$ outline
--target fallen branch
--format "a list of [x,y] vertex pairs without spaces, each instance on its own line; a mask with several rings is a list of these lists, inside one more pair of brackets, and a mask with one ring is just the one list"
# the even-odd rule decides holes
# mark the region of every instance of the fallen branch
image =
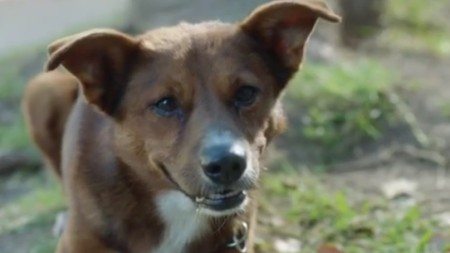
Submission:
[[401,99],[394,90],[390,90],[389,92],[385,92],[389,100],[395,107],[399,116],[399,117],[403,117],[404,121],[408,124],[416,140],[422,147],[427,149],[430,148],[431,144],[430,138],[426,134],[419,125],[418,121],[414,114],[409,107],[406,102]]
[[22,151],[11,151],[7,152],[0,152],[0,176],[7,175],[21,169],[35,169],[40,167],[41,163],[40,159],[34,155],[28,152]]
[[402,155],[413,159],[428,162],[437,166],[439,169],[447,167],[448,163],[446,158],[436,151],[425,149],[420,149],[413,146],[395,146],[381,151],[372,155],[359,159],[346,162],[339,163],[332,165],[330,169],[337,172],[346,172],[359,170],[376,167],[383,164],[387,163],[393,159],[398,157]]

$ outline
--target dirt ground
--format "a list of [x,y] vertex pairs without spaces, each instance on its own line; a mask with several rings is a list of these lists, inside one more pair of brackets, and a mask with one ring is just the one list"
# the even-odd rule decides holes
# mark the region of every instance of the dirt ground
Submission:
[[[450,173],[448,169],[450,153],[450,119],[443,116],[442,108],[450,102],[450,88],[448,84],[450,79],[450,58],[438,58],[430,55],[412,54],[394,50],[390,52],[378,52],[372,56],[378,59],[390,69],[395,69],[399,77],[399,85],[410,88],[415,85],[420,84],[414,91],[403,94],[402,98],[409,106],[415,118],[416,127],[423,131],[430,143],[428,147],[421,147],[411,133],[407,135],[411,138],[402,143],[392,143],[378,147],[374,152],[349,163],[347,169],[340,165],[341,171],[331,172],[326,181],[335,188],[350,187],[357,193],[368,194],[380,194],[383,185],[387,182],[402,179],[406,179],[418,185],[415,191],[417,201],[426,205],[426,210],[430,215],[449,214],[450,210]],[[402,130],[410,133],[411,129],[406,128]],[[393,139],[397,136],[387,136]]]

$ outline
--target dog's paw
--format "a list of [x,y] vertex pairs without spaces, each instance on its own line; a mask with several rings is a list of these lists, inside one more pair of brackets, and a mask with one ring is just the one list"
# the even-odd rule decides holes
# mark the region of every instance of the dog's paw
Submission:
[[52,228],[52,232],[53,236],[58,238],[59,237],[61,236],[65,228],[67,219],[67,212],[60,212],[56,215],[55,222]]

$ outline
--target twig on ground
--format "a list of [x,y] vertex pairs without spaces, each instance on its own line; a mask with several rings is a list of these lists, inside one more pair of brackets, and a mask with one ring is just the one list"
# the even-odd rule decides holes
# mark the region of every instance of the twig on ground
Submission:
[[0,176],[7,175],[12,173],[20,169],[31,168],[37,168],[41,165],[40,159],[27,152],[21,151],[11,151],[9,152],[0,152]]
[[438,152],[436,151],[424,149],[420,149],[413,146],[395,146],[381,151],[370,156],[361,159],[335,164],[331,166],[331,170],[336,171],[348,172],[349,171],[365,169],[371,167],[375,167],[388,162],[394,158],[403,155],[414,159],[432,163],[440,168],[445,168],[447,165],[447,159]]
[[409,107],[394,90],[391,90],[385,93],[391,103],[393,104],[397,111],[399,117],[403,117],[404,121],[408,124],[414,136],[419,144],[424,148],[430,148],[431,143],[430,139],[426,134],[421,128],[418,123],[417,119],[414,114]]

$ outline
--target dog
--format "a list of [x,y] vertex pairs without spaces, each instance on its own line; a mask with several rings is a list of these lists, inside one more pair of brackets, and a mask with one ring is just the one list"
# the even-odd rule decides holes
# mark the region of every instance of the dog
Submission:
[[214,21],[195,24],[181,23],[176,26],[159,28],[137,36],[131,36],[112,29],[95,29],[57,40],[48,47],[49,55],[46,72],[33,79],[27,87],[23,102],[23,109],[31,137],[40,149],[48,164],[59,178],[68,202],[67,220],[56,250],[60,253],[178,253],[185,252],[222,253],[253,252],[257,207],[255,197],[260,172],[261,158],[269,142],[284,130],[284,117],[280,103],[280,97],[290,79],[297,71],[302,62],[307,41],[318,19],[336,22],[341,20],[324,2],[317,0],[278,0],[261,5],[239,23],[231,24]]

